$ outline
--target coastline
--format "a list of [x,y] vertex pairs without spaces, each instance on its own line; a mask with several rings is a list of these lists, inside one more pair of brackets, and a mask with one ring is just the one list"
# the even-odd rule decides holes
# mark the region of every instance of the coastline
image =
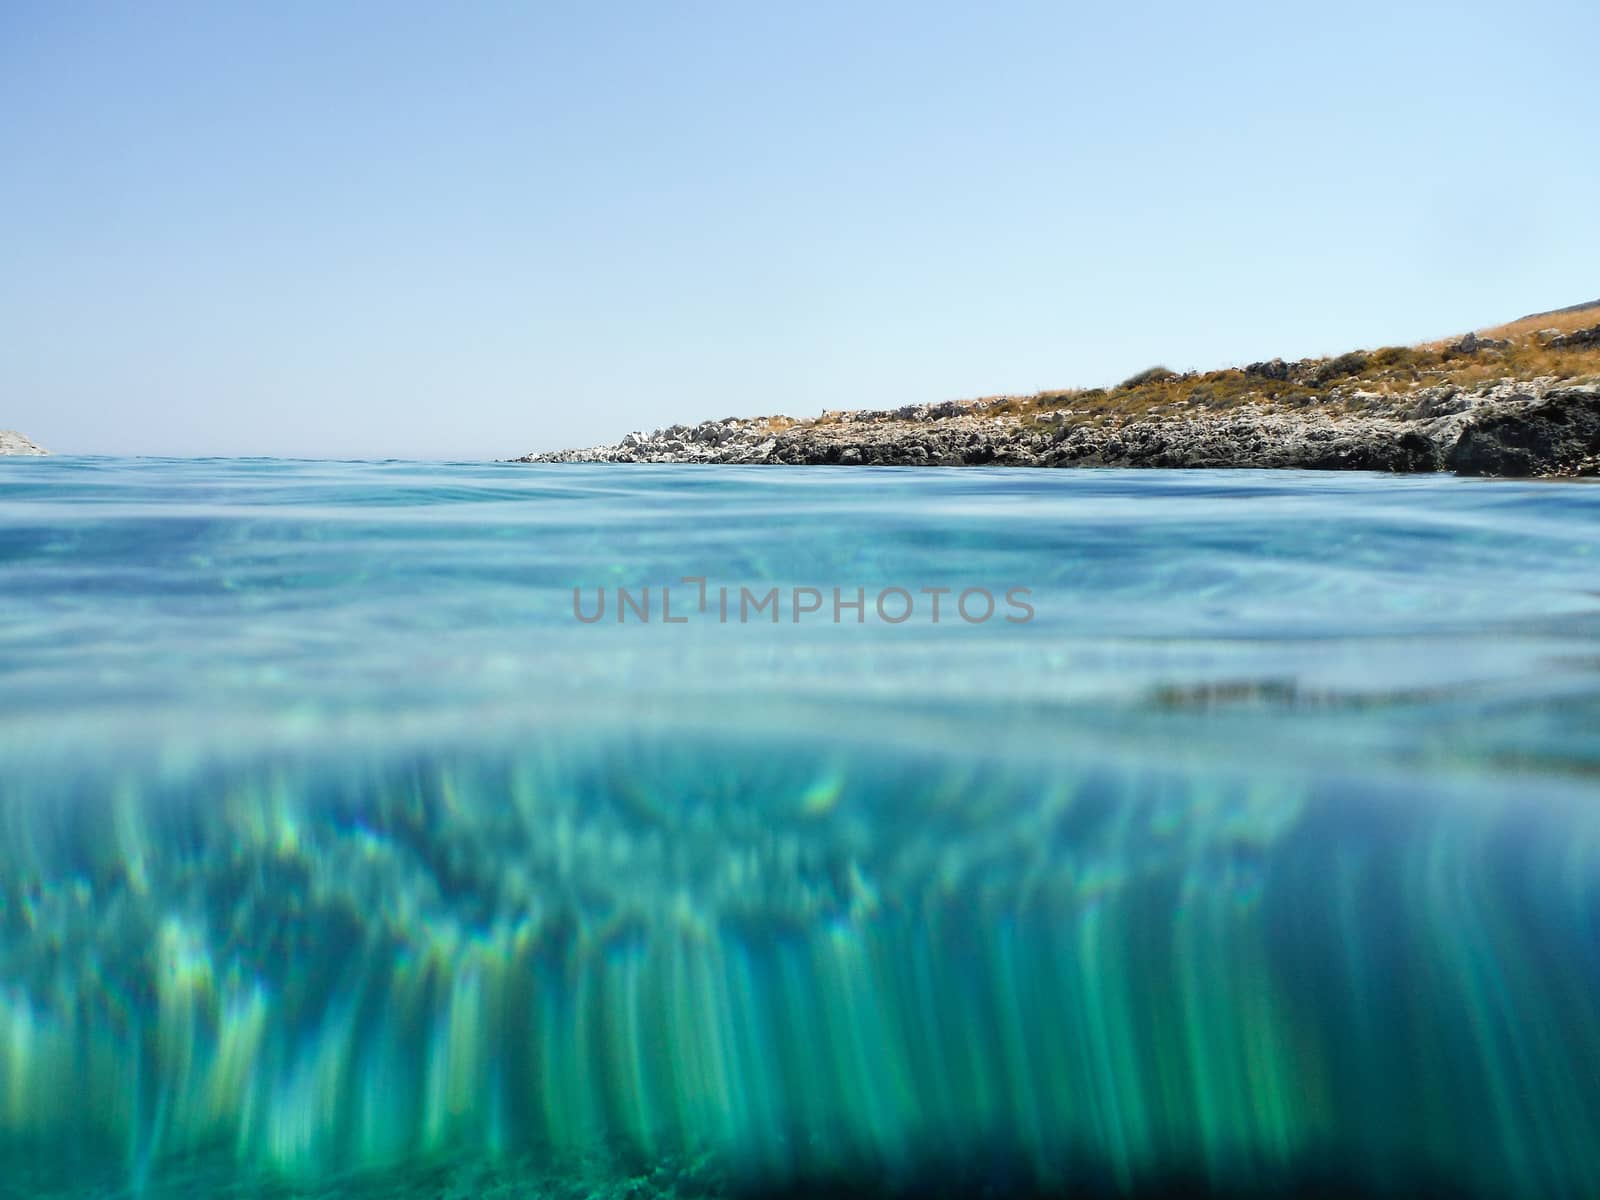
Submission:
[[1526,332],[1517,327],[1561,314],[1540,314],[1501,329],[1508,337],[1468,335],[1455,341],[1289,362],[1277,359],[1219,371],[1178,373],[1155,367],[1111,389],[1072,390],[908,406],[896,409],[826,412],[816,419],[729,418],[629,434],[616,444],[529,454],[512,461],[524,463],[689,463],[742,465],[952,466],[1344,469],[1517,477],[1600,476],[1600,329],[1590,305],[1577,307],[1553,327]]

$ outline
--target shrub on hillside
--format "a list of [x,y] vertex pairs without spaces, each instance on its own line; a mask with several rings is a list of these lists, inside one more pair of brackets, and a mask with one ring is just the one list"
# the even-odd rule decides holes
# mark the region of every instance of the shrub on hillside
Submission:
[[1157,365],[1136,374],[1123,381],[1120,387],[1126,389],[1136,388],[1145,385],[1177,378],[1177,373],[1164,366]]
[[1371,360],[1369,355],[1360,351],[1353,351],[1321,363],[1313,374],[1313,380],[1318,384],[1324,384],[1353,375],[1359,374],[1366,370]]

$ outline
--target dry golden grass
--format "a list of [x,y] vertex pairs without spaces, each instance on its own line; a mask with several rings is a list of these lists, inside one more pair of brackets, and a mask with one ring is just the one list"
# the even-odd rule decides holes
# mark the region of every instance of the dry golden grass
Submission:
[[1522,380],[1544,377],[1584,380],[1600,377],[1600,346],[1594,346],[1555,350],[1528,340],[1517,342],[1502,352],[1459,361],[1443,380],[1469,389],[1509,378]]
[[1521,338],[1543,330],[1552,329],[1568,332],[1600,324],[1600,301],[1576,311],[1530,316],[1502,325],[1478,331],[1480,336],[1499,338]]
[[1512,343],[1463,355],[1448,348],[1459,338],[1408,347],[1389,347],[1285,364],[1287,377],[1281,380],[1235,368],[1199,373],[1142,372],[1114,388],[1044,392],[1020,402],[1015,410],[1039,413],[1071,409],[1073,420],[1155,418],[1227,411],[1248,404],[1287,410],[1318,406],[1341,412],[1373,408],[1370,396],[1399,396],[1423,387],[1448,384],[1470,389],[1492,385],[1506,379],[1521,380],[1545,377],[1586,381],[1600,379],[1600,345],[1553,349],[1537,334],[1548,329],[1567,331],[1600,325],[1600,306],[1586,311],[1526,319],[1489,332]]
[[[1161,368],[1142,371],[1115,387],[1054,389],[1027,396],[995,395],[968,402],[976,415],[1041,431],[1076,424],[1223,413],[1250,403],[1267,409],[1296,410],[1313,406],[1337,412],[1385,410],[1385,403],[1372,397],[1401,397],[1420,388],[1446,384],[1473,390],[1503,381],[1546,377],[1584,382],[1600,380],[1600,344],[1554,349],[1538,335],[1547,330],[1566,332],[1600,326],[1600,301],[1580,311],[1533,316],[1477,332],[1482,337],[1511,342],[1465,354],[1451,349],[1459,337],[1277,365],[1286,378],[1271,378],[1271,372],[1234,368],[1178,374]],[[833,425],[847,414],[834,410],[798,424]],[[768,423],[775,433],[797,424],[788,418],[771,418]]]

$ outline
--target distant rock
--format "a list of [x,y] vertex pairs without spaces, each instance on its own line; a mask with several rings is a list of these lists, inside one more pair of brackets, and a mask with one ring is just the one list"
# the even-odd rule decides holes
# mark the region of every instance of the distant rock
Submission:
[[25,456],[45,456],[49,453],[18,432],[11,430],[0,430],[0,455]]
[[1467,356],[1490,350],[1504,349],[1511,344],[1510,339],[1498,339],[1480,336],[1475,333],[1470,332],[1446,347],[1447,354],[1454,356]]
[[1566,333],[1554,333],[1543,340],[1546,347],[1553,349],[1567,349],[1600,345],[1600,324]]

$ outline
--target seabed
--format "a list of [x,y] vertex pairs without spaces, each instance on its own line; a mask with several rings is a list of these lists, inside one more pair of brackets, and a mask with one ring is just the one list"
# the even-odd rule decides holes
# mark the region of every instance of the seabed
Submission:
[[1374,1194],[1433,1178],[1483,1195],[1600,1195],[1599,816],[1576,790],[1529,805],[1465,782],[1146,766],[1119,760],[995,759],[884,747],[826,752],[777,738],[569,738],[534,746],[362,759],[291,756],[161,773],[66,767],[0,782],[5,871],[0,876],[0,1137],[12,1162],[0,1195],[265,1195],[490,1194],[704,1194],[813,1179],[925,1180],[934,1161],[1000,1188],[1148,1189],[1175,1172],[1228,1195],[1329,1171]]

